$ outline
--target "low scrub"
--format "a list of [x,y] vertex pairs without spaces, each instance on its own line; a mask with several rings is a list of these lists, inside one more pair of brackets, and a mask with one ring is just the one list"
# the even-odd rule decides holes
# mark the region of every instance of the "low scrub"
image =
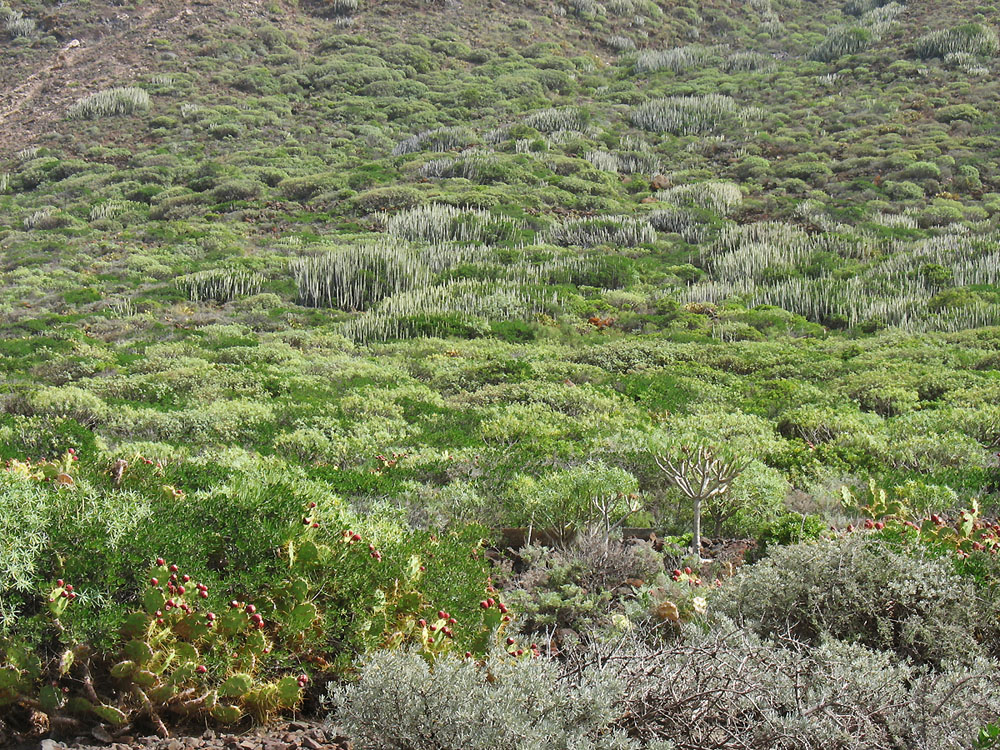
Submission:
[[68,110],[68,117],[72,119],[86,119],[90,120],[108,117],[131,115],[148,111],[151,103],[149,95],[145,90],[134,87],[117,87],[95,93],[81,99]]

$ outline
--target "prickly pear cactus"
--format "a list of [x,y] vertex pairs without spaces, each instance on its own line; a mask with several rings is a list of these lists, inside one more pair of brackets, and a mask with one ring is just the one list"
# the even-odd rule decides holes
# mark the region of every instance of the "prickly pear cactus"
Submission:
[[[207,592],[207,586],[180,575],[178,568],[162,562],[150,574],[150,587],[143,596],[144,610],[128,616],[123,632],[129,639],[122,650],[121,659],[109,670],[123,693],[131,696],[138,708],[154,716],[173,714],[187,717],[208,716],[222,723],[234,723],[248,713],[264,721],[277,711],[295,707],[301,699],[301,685],[295,678],[270,681],[257,674],[264,656],[273,649],[264,616],[253,603],[232,601],[227,611],[219,614],[203,609],[200,604],[202,592]],[[103,706],[96,706],[92,711],[113,724],[115,717]]]
[[0,641],[0,707],[17,702],[24,697],[35,693],[35,687],[41,673],[41,664],[38,658],[29,650],[19,643]]

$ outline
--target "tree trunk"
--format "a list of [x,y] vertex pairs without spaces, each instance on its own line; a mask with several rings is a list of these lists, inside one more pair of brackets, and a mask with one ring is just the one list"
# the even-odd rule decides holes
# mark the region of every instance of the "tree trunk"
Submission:
[[694,520],[693,525],[692,554],[696,554],[700,560],[701,558],[701,498],[694,498]]

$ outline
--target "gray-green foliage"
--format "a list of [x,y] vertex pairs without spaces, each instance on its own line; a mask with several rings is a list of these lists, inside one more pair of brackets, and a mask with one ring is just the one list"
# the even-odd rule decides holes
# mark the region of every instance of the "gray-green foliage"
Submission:
[[206,301],[227,302],[240,297],[252,296],[259,293],[264,279],[260,274],[240,269],[211,269],[180,277],[175,280],[175,286],[184,291],[192,301]]
[[419,206],[390,215],[379,214],[389,234],[411,240],[423,240],[429,242],[502,242],[514,240],[521,225],[520,221],[492,214],[485,210],[470,208],[463,209],[448,205],[433,204],[425,206]]
[[632,745],[619,738],[608,744],[593,744],[615,718],[614,702],[621,689],[612,675],[591,669],[577,675],[563,676],[558,662],[546,659],[515,658],[495,649],[483,664],[449,653],[429,664],[424,657],[406,650],[375,652],[362,663],[358,681],[331,692],[339,720],[361,750],[572,750],[588,748],[626,748]]
[[635,65],[636,73],[649,73],[664,70],[679,72],[698,65],[706,61],[714,53],[711,48],[700,45],[688,45],[688,46],[672,48],[667,50],[650,50],[644,51],[638,55]]
[[37,23],[34,19],[24,16],[23,12],[19,10],[11,8],[5,3],[0,6],[0,21],[2,21],[6,30],[12,38],[29,37],[35,33],[37,27]]
[[583,129],[589,121],[589,115],[587,111],[580,108],[549,108],[529,114],[523,120],[524,124],[544,133],[551,133],[557,131],[578,131]]
[[995,56],[1000,50],[1000,41],[995,30],[980,23],[969,23],[946,29],[932,31],[922,36],[915,42],[914,53],[921,58],[943,57],[950,54],[963,52],[981,56]]
[[730,96],[718,94],[709,94],[702,96],[673,96],[649,101],[639,105],[631,111],[631,119],[634,125],[647,130],[673,133],[679,135],[693,135],[719,132],[732,123],[746,118],[747,114]]
[[299,290],[299,297],[303,304],[320,307],[334,307],[350,311],[367,309],[388,296],[425,285],[430,282],[430,271],[408,248],[385,242],[344,247],[317,255],[294,260],[291,267]]
[[644,741],[673,741],[677,747],[735,750],[939,750],[943,748],[971,748],[979,726],[994,718],[1000,710],[999,668],[996,662],[974,658],[967,667],[949,663],[940,672],[900,661],[892,654],[833,639],[813,646],[759,637],[719,617],[709,629],[701,624],[683,627],[680,639],[666,646],[635,638],[596,647],[599,660],[626,685],[619,706],[619,726]]
[[814,48],[810,55],[813,60],[832,61],[844,55],[855,54],[869,48],[880,40],[903,9],[902,5],[892,2],[871,9],[863,14],[859,20],[853,23],[838,25],[831,28],[822,42]]
[[423,150],[438,152],[450,151],[463,148],[473,144],[479,139],[469,128],[455,127],[443,127],[428,130],[407,138],[397,144],[392,151],[394,156],[409,154]]
[[549,228],[541,237],[541,241],[564,246],[594,247],[600,245],[607,245],[621,247],[634,247],[642,244],[656,242],[656,232],[650,224],[630,217],[610,217],[567,220]]
[[135,87],[117,87],[100,91],[80,99],[69,109],[67,116],[72,119],[96,119],[100,118],[135,114],[147,111],[151,103],[149,95],[145,90]]
[[967,661],[985,652],[980,642],[992,637],[993,629],[986,605],[979,602],[973,586],[956,575],[946,560],[915,557],[894,551],[879,541],[860,534],[773,549],[765,560],[745,569],[722,592],[717,604],[720,610],[762,635],[789,633],[794,639],[817,644],[826,636],[856,641],[869,647],[891,651],[920,663],[942,664],[950,660]]
[[704,182],[678,185],[657,192],[657,198],[668,203],[679,205],[691,205],[709,210],[719,214],[726,214],[740,206],[743,201],[743,195],[738,185],[732,182],[720,181],[708,181]]

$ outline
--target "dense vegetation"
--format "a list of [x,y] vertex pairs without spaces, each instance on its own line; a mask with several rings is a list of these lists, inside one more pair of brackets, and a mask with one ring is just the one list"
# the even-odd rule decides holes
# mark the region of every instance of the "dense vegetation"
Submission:
[[[999,742],[1000,570],[1000,196],[996,6],[937,2],[552,0],[385,3],[339,0],[206,3],[0,1],[0,317],[0,740],[82,731],[100,721],[110,732],[169,731],[189,721],[244,724],[296,709],[331,712],[365,748],[966,748]],[[717,542],[750,539],[745,559]]]

